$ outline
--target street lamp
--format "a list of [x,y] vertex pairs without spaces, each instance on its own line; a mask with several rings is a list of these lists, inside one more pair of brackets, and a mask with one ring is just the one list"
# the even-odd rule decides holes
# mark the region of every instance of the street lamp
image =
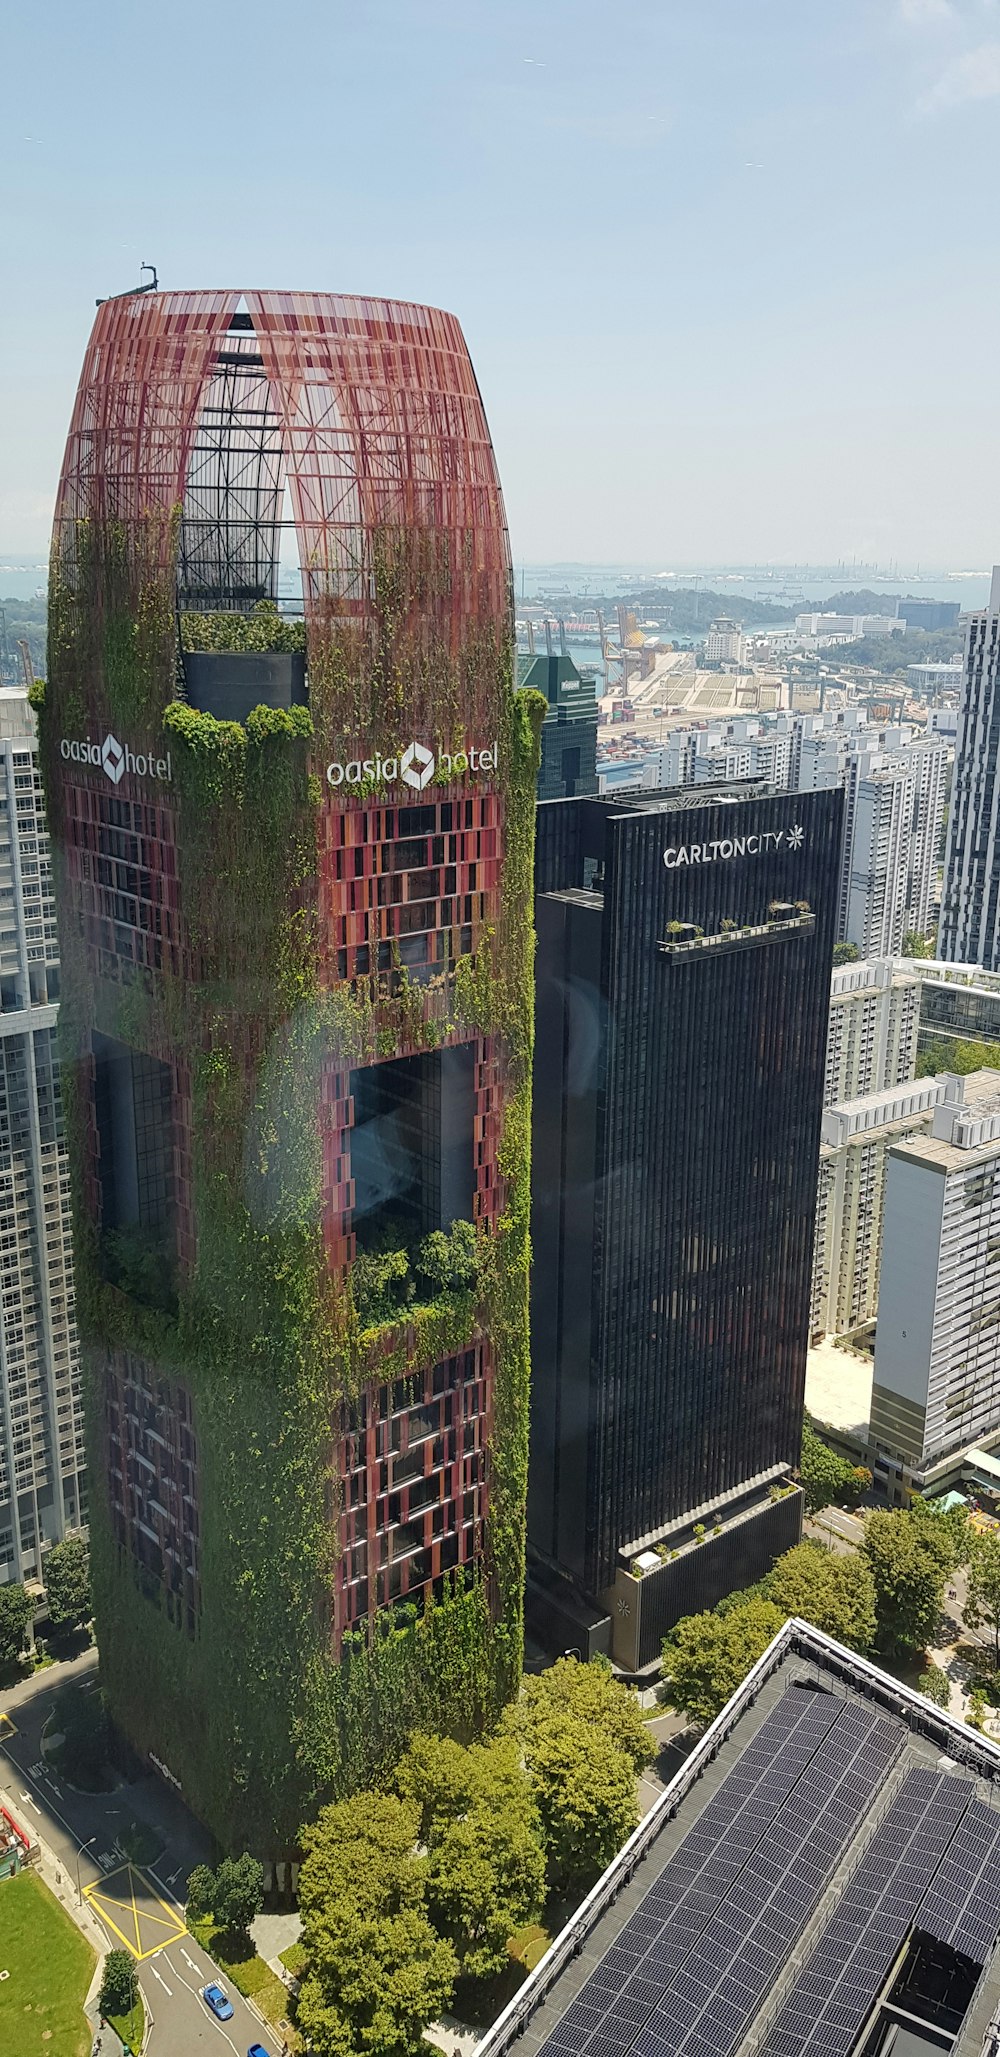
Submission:
[[82,1890],[80,1866],[80,1859],[84,1851],[92,1846],[99,1839],[96,1831],[87,1841],[80,1843],[77,1851],[76,1860],[78,1899],[82,1906]]

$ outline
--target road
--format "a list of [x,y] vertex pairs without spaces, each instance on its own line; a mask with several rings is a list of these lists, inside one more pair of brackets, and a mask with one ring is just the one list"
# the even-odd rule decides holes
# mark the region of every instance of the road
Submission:
[[[43,1761],[40,1736],[59,1688],[72,1678],[86,1691],[96,1685],[97,1656],[93,1650],[71,1664],[52,1667],[0,1695],[0,1793],[6,1805],[35,1829],[106,1930],[109,1947],[126,1946],[137,1959],[140,1982],[153,2020],[148,2057],[227,2057],[227,2051],[243,2057],[255,2041],[277,2057],[282,2042],[229,1983],[185,1929],[181,1898],[188,1874],[196,1863],[212,1861],[211,1845],[200,1826],[154,1773],[99,1796],[72,1791]],[[124,1861],[115,1841],[135,1822],[145,1823],[164,1844],[155,1865],[143,1870]],[[200,1998],[200,1988],[217,1979],[225,1986],[236,2012],[230,2022],[218,2023]]]
[[830,1506],[823,1509],[818,1515],[806,1518],[803,1524],[804,1534],[819,1542],[836,1553],[842,1554],[859,1548],[864,1539],[864,1522],[856,1515],[834,1506]]

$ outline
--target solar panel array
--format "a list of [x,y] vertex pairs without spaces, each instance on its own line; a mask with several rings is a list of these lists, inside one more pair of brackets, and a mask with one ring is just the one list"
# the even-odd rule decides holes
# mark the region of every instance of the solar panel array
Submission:
[[543,2045],[543,2057],[713,2057],[731,2057],[818,1903],[830,1874],[903,1748],[906,1732],[898,1722],[827,1694],[791,1686],[765,1721]]
[[982,1963],[1000,1932],[1000,1817],[976,1799],[971,1781],[919,1767],[908,1773],[764,2044],[761,2057],[848,2057],[911,1928],[918,1927]]

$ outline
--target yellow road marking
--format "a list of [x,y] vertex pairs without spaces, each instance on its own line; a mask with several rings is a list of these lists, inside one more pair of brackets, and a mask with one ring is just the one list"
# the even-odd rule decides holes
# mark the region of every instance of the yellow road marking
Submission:
[[18,1733],[16,1725],[10,1717],[4,1712],[0,1712],[0,1740],[4,1741],[10,1736]]
[[[136,1959],[142,1961],[186,1934],[185,1923],[161,1897],[146,1875],[136,1867],[126,1863],[97,1882],[85,1888],[85,1896],[107,1925]],[[112,1917],[111,1908],[128,1919],[125,1925],[133,1930],[134,1937]],[[117,1890],[110,1890],[111,1882],[121,1880]],[[155,1912],[149,1901],[153,1901],[162,1912]],[[123,1888],[127,1897],[118,1897]]]

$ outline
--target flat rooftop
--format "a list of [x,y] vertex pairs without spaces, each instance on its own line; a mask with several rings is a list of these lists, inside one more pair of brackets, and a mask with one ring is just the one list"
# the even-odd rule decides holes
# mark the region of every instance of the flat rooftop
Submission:
[[828,1336],[807,1351],[805,1400],[807,1411],[814,1420],[832,1429],[858,1437],[867,1442],[870,1422],[873,1379],[873,1358],[838,1347]]
[[929,2057],[934,2050],[979,2057],[1000,2003],[1000,1749],[874,1667],[800,1622],[788,1622],[481,2044],[477,2057],[500,2057],[516,2045],[519,2057],[853,2057]]

